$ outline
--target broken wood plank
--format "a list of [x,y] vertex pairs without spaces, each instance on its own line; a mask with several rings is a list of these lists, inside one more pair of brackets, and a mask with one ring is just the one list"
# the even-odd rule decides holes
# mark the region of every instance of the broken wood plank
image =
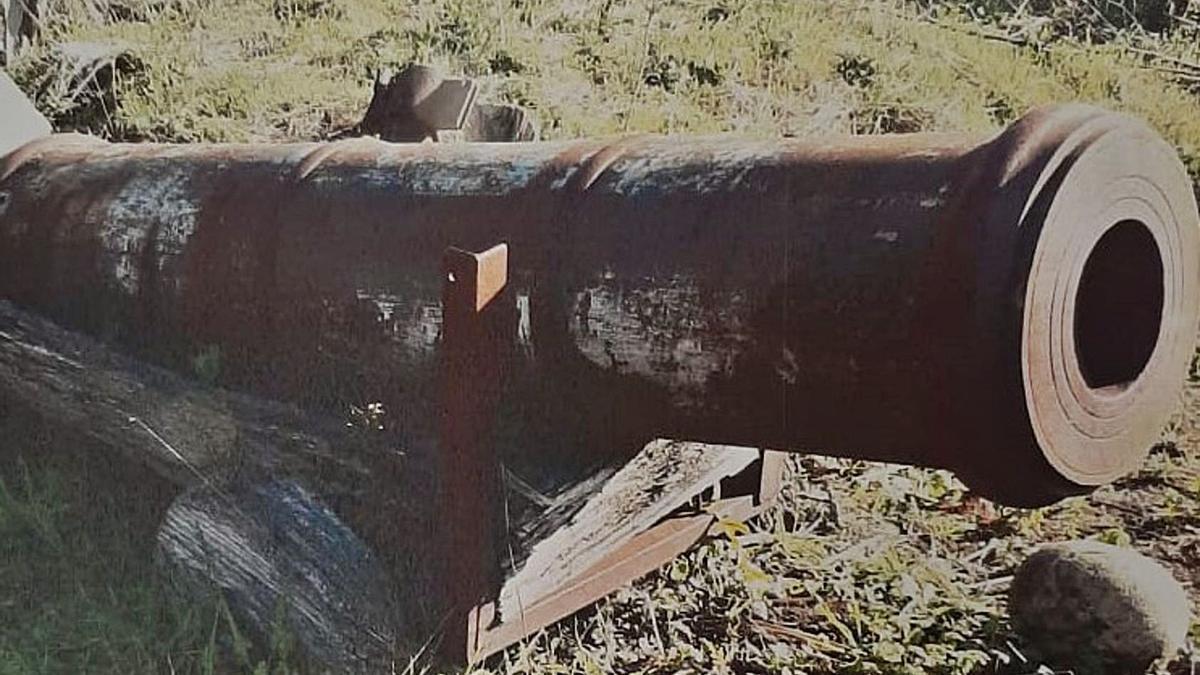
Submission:
[[511,619],[524,606],[532,605],[562,585],[696,497],[718,485],[722,479],[740,473],[759,459],[759,451],[751,448],[683,443],[659,439],[650,443],[630,461],[603,480],[601,490],[585,492],[587,499],[581,503],[573,493],[555,502],[538,517],[529,519],[510,535],[512,557],[505,562],[508,574],[498,600],[501,619]]

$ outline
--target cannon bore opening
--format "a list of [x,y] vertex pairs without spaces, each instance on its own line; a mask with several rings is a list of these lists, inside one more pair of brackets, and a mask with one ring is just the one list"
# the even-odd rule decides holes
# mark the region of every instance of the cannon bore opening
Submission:
[[1075,300],[1075,349],[1081,374],[1091,389],[1122,388],[1137,379],[1149,361],[1157,344],[1164,303],[1164,271],[1159,249],[1150,230],[1140,221],[1126,220],[1118,223],[1103,234],[1085,262]]

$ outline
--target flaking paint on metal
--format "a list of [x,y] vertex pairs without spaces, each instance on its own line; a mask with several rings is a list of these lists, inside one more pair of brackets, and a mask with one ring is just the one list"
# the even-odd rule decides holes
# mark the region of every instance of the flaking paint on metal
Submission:
[[693,408],[712,377],[725,371],[749,340],[746,334],[745,305],[738,301],[737,294],[705,294],[696,278],[678,275],[667,279],[622,280],[609,270],[598,281],[575,293],[575,319],[570,323],[573,340],[580,353],[597,366],[617,372],[662,373],[661,384],[670,389],[676,405]]
[[683,145],[674,140],[650,144],[638,150],[637,155],[617,159],[614,163],[612,191],[617,194],[635,196],[649,192],[692,191],[700,194],[745,189],[764,191],[765,185],[748,185],[745,180],[752,171],[765,169],[778,161],[778,143],[754,142],[732,147],[717,145],[712,147]]
[[176,167],[172,170],[137,175],[131,178],[110,201],[105,220],[98,233],[103,249],[117,260],[114,266],[115,282],[130,295],[138,293],[140,282],[139,276],[145,249],[152,246],[156,254],[151,258],[160,271],[168,259],[183,253],[188,240],[195,230],[200,206],[193,197],[190,170]]
[[433,301],[425,301],[416,298],[384,293],[372,293],[361,289],[356,292],[357,299],[372,303],[379,313],[379,319],[383,326],[385,333],[402,344],[414,354],[432,355],[436,350],[442,330],[442,309],[440,303]]

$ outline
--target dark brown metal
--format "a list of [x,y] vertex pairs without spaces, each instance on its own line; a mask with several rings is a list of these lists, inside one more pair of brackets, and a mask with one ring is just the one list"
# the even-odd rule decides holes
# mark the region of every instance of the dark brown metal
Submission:
[[[577,452],[590,457],[661,436],[828,453],[953,468],[981,491],[1014,504],[1040,503],[1108,482],[1135,466],[1170,412],[1189,357],[1197,316],[1196,206],[1186,175],[1170,147],[1135,120],[1079,105],[1036,110],[994,138],[942,135],[770,141],[662,138],[475,146],[393,145],[370,140],[279,146],[120,146],[60,135],[35,142],[0,161],[0,295],[184,369],[200,352],[219,350],[222,383],[325,408],[382,400],[406,440],[429,434],[441,324],[439,255],[450,246],[476,251],[502,239],[514,246],[510,280],[517,337],[514,399],[542,406],[520,423],[545,439],[558,432],[589,439]],[[1131,261],[1119,297],[1108,294],[1122,258]]]
[[443,375],[443,401],[438,474],[442,504],[439,533],[444,539],[441,570],[442,593],[451,617],[463,617],[451,620],[442,639],[443,654],[455,662],[479,651],[477,631],[470,627],[479,618],[476,608],[495,596],[499,586],[495,523],[504,510],[497,498],[497,488],[502,482],[499,459],[494,446],[497,406],[504,382],[504,366],[512,337],[511,314],[501,301],[507,284],[509,248],[502,244],[477,254],[450,248],[444,258],[442,347]]

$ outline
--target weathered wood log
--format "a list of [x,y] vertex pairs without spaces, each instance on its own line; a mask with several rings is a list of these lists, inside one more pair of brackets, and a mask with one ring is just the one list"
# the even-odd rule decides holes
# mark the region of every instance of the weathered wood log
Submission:
[[0,396],[22,402],[42,416],[74,428],[144,464],[151,464],[158,473],[183,486],[228,478],[230,473],[306,478],[321,486],[323,495],[353,497],[371,485],[369,463],[385,456],[390,450],[368,431],[351,427],[346,422],[299,411],[296,407],[205,386],[178,374],[123,355],[0,300]]
[[[340,519],[295,481],[269,481],[268,474],[301,476],[328,493],[359,493],[370,486],[364,465],[355,461],[354,452],[370,452],[370,439],[342,424],[326,423],[286,406],[223,392],[116,354],[92,341],[0,302],[0,409],[20,419],[44,418],[57,431],[95,440],[87,449],[116,451],[187,489],[168,510],[157,544],[172,586],[188,599],[206,598],[220,590],[239,624],[259,645],[267,645],[277,618],[312,661],[341,671],[364,670],[405,650],[396,643],[400,594],[396,593],[377,557]],[[19,439],[5,438],[5,449]]]
[[[0,402],[10,401],[93,439],[191,490],[173,506],[160,538],[176,565],[191,566],[193,588],[226,587],[234,610],[260,627],[271,598],[303,597],[314,576],[281,581],[282,555],[305,559],[331,577],[330,589],[347,580],[337,576],[326,530],[350,542],[349,527],[361,534],[398,585],[372,582],[381,602],[394,601],[397,645],[421,645],[444,629],[445,607],[437,589],[439,529],[447,526],[435,511],[430,448],[413,447],[401,457],[382,435],[286,405],[206,386],[184,376],[125,356],[95,341],[0,301]],[[759,453],[748,449],[655,441],[627,463],[623,458],[549,479],[549,475],[531,476],[520,462],[501,467],[504,500],[503,555],[494,596],[496,621],[520,624],[522,608],[531,606],[713,485],[751,464]],[[328,621],[301,626],[314,643],[313,652],[334,658],[352,639],[339,633],[351,628],[331,605]],[[344,526],[316,498],[338,502]],[[531,630],[575,608],[545,614]],[[307,488],[268,486],[292,478]],[[204,555],[215,564],[203,569],[192,564]],[[255,551],[270,549],[271,541],[281,542],[274,553],[255,556]],[[312,612],[293,607],[305,622]],[[207,532],[202,539],[189,538],[192,530]],[[288,501],[288,494],[298,495],[303,507]],[[507,641],[522,634],[506,627]]]
[[259,644],[269,644],[274,631],[285,631],[296,640],[307,659],[342,672],[394,672],[395,658],[400,658],[402,667],[416,650],[403,645],[399,637],[406,636],[403,606],[396,603],[398,594],[379,560],[367,545],[310,492],[293,481],[272,481],[250,485],[243,483],[196,487],[184,493],[171,505],[157,538],[158,561],[177,591],[186,599],[201,600],[220,592],[230,608],[239,627]]
[[294,406],[227,391],[137,360],[0,300],[0,403],[8,403],[89,438],[185,488],[291,479],[298,481],[331,506],[376,549],[391,573],[407,581],[395,599],[413,609],[415,633],[426,635],[435,628],[439,599],[429,593],[435,563],[427,535],[436,526],[433,510],[434,482],[421,461],[407,463],[392,439],[375,430],[349,426],[345,421],[300,410]]

